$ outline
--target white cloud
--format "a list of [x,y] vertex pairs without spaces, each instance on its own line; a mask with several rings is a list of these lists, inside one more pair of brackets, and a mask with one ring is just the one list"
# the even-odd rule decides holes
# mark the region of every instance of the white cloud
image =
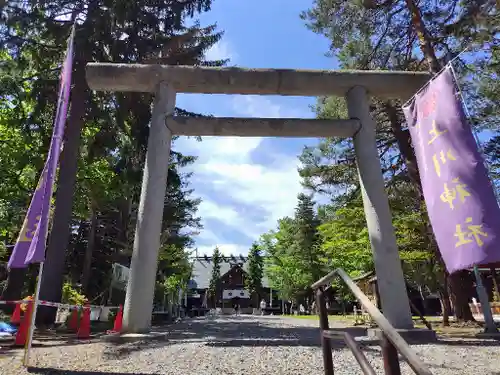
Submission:
[[[199,242],[213,244],[198,247],[199,254],[211,254],[216,244],[224,254],[246,254],[251,244],[243,239],[243,243],[227,243],[217,231],[218,229],[206,225],[208,219],[215,219],[256,241],[261,234],[275,227],[278,219],[293,213],[297,195],[302,189],[297,171],[299,164],[296,155],[273,155],[274,150],[263,151],[274,159],[279,158],[279,162],[270,165],[252,164],[250,155],[261,145],[263,138],[229,137],[205,137],[201,143],[191,139],[183,139],[182,149],[198,155],[199,157],[193,168],[197,181],[203,181],[203,185],[210,185],[211,190],[215,190],[219,196],[229,197],[232,201],[262,209],[265,213],[262,218],[255,221],[241,215],[234,206],[217,204],[211,196],[201,196],[203,200],[199,208],[199,214],[206,226],[199,236]],[[258,105],[251,99],[245,98],[242,102],[250,105],[237,112],[247,115],[250,109],[255,117],[287,117],[296,116],[294,110],[288,111],[264,98],[259,98]],[[240,103],[239,99],[233,101]]]
[[[302,189],[297,171],[299,163],[296,155],[285,155],[272,149],[263,150],[259,148],[264,140],[260,137],[204,137],[202,142],[182,137],[176,143],[176,148],[183,153],[198,156],[198,161],[191,167],[195,174],[194,195],[200,196],[203,200],[199,208],[199,214],[204,222],[205,227],[197,238],[199,255],[210,254],[217,245],[225,255],[246,254],[251,244],[248,239],[257,240],[259,235],[275,227],[279,218],[293,214],[297,195]],[[283,106],[266,96],[249,96],[241,95],[230,98],[230,108],[232,116],[278,118],[303,117],[306,111],[290,106]],[[219,42],[206,53],[207,59],[231,58],[233,62],[238,58],[227,42]],[[207,226],[208,219],[215,219],[224,224],[224,230],[231,228],[236,232],[241,232],[247,237],[230,244],[221,234],[219,228]],[[242,216],[237,204],[254,207],[263,212],[262,217],[256,219]],[[221,204],[212,196],[205,196],[202,192],[204,187],[209,186],[211,191],[216,191],[219,197],[228,197],[233,204]],[[251,156],[257,152],[274,162],[268,165],[252,164]]]
[[250,117],[279,118],[285,118],[302,117],[304,113],[303,110],[287,107],[285,108],[275,103],[271,100],[263,96],[253,95],[239,95],[233,97],[232,104],[233,109],[241,116]]
[[240,226],[238,220],[234,220],[229,214],[227,222],[236,224],[250,237],[254,238],[275,226],[277,219],[292,213],[296,202],[296,196],[302,189],[297,171],[298,164],[297,157],[284,158],[278,167],[272,168],[261,165],[253,165],[246,163],[239,164],[231,161],[213,161],[200,166],[199,172],[208,177],[213,176],[215,183],[215,187],[221,194],[225,192],[234,200],[262,208],[268,212],[268,216],[257,223],[247,223],[247,226]]
[[217,60],[230,59],[230,63],[235,63],[238,57],[238,56],[235,52],[230,46],[229,42],[222,40],[212,46],[205,54],[205,60]]

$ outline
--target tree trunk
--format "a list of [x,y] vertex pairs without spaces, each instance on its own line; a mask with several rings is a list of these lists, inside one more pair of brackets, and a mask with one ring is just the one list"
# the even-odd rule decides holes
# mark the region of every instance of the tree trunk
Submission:
[[448,291],[448,287],[449,287],[447,278],[445,275],[443,282],[443,288],[439,293],[440,301],[442,310],[442,314],[443,318],[442,323],[443,326],[449,326],[449,315],[450,317],[452,311],[450,301],[450,296]]
[[[7,286],[4,290],[2,294],[1,299],[5,301],[19,300],[26,296],[22,296],[25,280],[27,273],[27,268],[11,268],[8,274],[7,282]],[[8,314],[10,314],[14,311],[15,305],[7,304],[5,305],[0,305],[0,310]]]
[[422,19],[420,10],[414,1],[415,0],[406,0],[406,3],[411,15],[413,27],[414,27],[418,37],[419,41],[420,47],[428,63],[429,68],[430,72],[435,73],[439,72],[440,68],[440,64],[436,56],[427,31]]
[[495,302],[500,301],[500,291],[496,276],[496,272],[495,267],[490,267],[490,273],[492,278],[493,292],[493,301]]
[[[57,302],[61,301],[66,251],[68,245],[70,233],[70,224],[72,216],[73,195],[77,169],[81,131],[85,118],[85,107],[89,100],[89,90],[85,80],[85,65],[86,61],[82,55],[84,51],[80,48],[80,57],[76,59],[75,82],[71,97],[71,111],[66,129],[64,148],[61,157],[54,215],[47,251],[40,291],[40,298],[47,301]],[[37,314],[37,322],[47,326],[54,323],[56,315],[56,308],[41,306]],[[75,48],[77,55],[79,48]]]
[[118,235],[118,239],[122,245],[126,248],[128,247],[129,238],[129,228],[131,216],[132,206],[132,198],[128,197],[125,197],[119,201],[119,227],[120,229]]
[[452,297],[456,322],[466,322],[475,321],[471,310],[469,306],[469,301],[468,296],[470,289],[470,287],[468,271],[462,270],[463,271],[458,271],[448,276],[448,280],[452,291]]
[[27,287],[27,289],[28,293],[32,293],[34,294],[36,290],[36,286],[38,281],[39,271],[39,267],[41,267],[37,264],[31,264],[28,268],[28,273],[26,276],[25,287]]
[[96,234],[98,221],[97,208],[93,201],[90,208],[91,222],[88,237],[87,245],[84,258],[82,273],[81,281],[82,289],[85,295],[88,295],[89,282],[91,273],[92,260],[92,256],[95,245]]
[[449,316],[450,316],[449,312],[451,311],[451,307],[448,293],[443,292],[439,292],[439,298],[441,306],[442,312],[442,326],[449,326]]
[[172,293],[168,293],[167,298],[167,309],[169,320],[172,320],[173,316],[173,300]]

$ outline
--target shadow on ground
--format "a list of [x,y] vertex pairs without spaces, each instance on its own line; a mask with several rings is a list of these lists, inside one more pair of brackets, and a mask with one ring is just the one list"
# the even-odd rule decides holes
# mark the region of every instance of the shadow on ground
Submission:
[[[111,343],[109,350],[104,354],[114,357],[121,357],[126,356],[133,352],[166,346],[187,343],[198,343],[202,345],[226,347],[247,346],[295,346],[320,347],[319,328],[314,327],[286,325],[278,327],[273,320],[257,320],[253,317],[238,316],[230,318],[223,317],[215,319],[193,319],[170,327],[160,336],[132,342],[121,342]],[[341,340],[334,345],[343,344]]]
[[[46,335],[41,337],[35,337],[32,346],[34,348],[46,348],[62,346],[72,346],[83,345],[99,341],[103,334],[99,334],[93,335],[88,339],[77,339],[75,334],[69,335],[61,335],[55,334],[54,336],[50,336]],[[14,338],[7,340],[3,340],[1,347],[0,352],[5,352],[13,350],[23,350],[24,346],[18,346],[14,345]]]
[[[431,361],[423,359],[424,364],[428,366],[431,370],[434,369],[442,369],[455,370],[457,374],[463,373],[464,367],[459,365],[455,366],[451,364],[436,364]],[[363,346],[362,351],[366,353],[372,353],[374,356],[382,358],[382,353],[380,347],[370,346]],[[398,353],[398,357],[400,364],[406,363],[409,365],[408,361],[401,355]],[[462,346],[465,348],[469,346],[471,342],[460,342],[460,346]],[[483,346],[498,346],[500,349],[500,343],[492,343]],[[434,344],[439,345],[445,345],[449,344],[439,341]],[[487,373],[490,375],[500,375],[500,372],[496,372],[494,373]],[[417,351],[418,355],[418,347],[412,348]],[[455,345],[459,346],[458,344]]]
[[[51,375],[110,375],[156,375],[151,373],[145,374],[137,373],[129,373],[131,372],[125,373],[109,372],[93,371],[87,372],[89,371],[79,371],[59,369],[51,368],[47,368],[29,367],[28,372],[32,374]],[[156,374],[159,375],[161,374]]]
[[[284,325],[276,325],[273,319],[256,319],[250,316],[240,316],[238,317],[222,317],[215,319],[195,319],[171,326],[159,336],[132,342],[117,342],[110,345],[104,354],[109,357],[118,358],[125,357],[134,352],[184,343],[195,343],[212,347],[240,347],[244,346],[259,347],[293,346],[316,347],[321,347],[318,327],[295,325],[291,322]],[[438,345],[443,345],[459,347],[484,346],[500,346],[500,342],[493,340],[473,340],[469,339],[441,339],[431,344]],[[366,328],[360,327],[333,327],[332,330],[349,332],[353,337],[365,337],[359,344],[364,350],[377,350],[379,343],[377,339],[366,339]],[[345,348],[344,340],[340,337],[331,340],[332,349],[338,349]]]

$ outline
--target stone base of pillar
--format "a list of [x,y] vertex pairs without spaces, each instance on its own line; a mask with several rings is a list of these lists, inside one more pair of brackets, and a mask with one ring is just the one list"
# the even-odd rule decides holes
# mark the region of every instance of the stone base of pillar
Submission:
[[[428,343],[437,341],[437,336],[436,332],[432,330],[426,329],[412,328],[414,329],[396,329],[396,330],[408,344],[417,344]],[[381,339],[382,331],[378,328],[371,328],[367,330],[367,336],[372,339]]]

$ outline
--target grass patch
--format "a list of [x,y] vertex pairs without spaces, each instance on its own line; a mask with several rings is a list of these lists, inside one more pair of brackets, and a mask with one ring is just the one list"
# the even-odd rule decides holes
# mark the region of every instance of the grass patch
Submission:
[[[351,314],[347,315],[329,315],[329,321],[354,321],[355,317]],[[319,319],[318,315],[286,315],[284,316],[298,319],[315,320]],[[442,317],[438,316],[425,316],[425,319],[434,326],[442,322]],[[419,317],[413,316],[413,320],[417,326],[423,325]]]
[[[469,329],[471,328],[462,329],[454,327],[442,327],[441,323],[443,318],[440,316],[425,316],[425,319],[432,325],[432,329],[441,334],[446,334],[446,335],[466,332],[470,334],[471,333],[477,333],[477,328]],[[355,320],[355,316],[351,314],[347,315],[329,315],[328,317],[330,322],[343,322],[351,324],[354,324]],[[316,315],[286,315],[284,316],[297,319],[314,320],[319,320],[319,317]],[[416,328],[427,328],[420,319],[418,316],[412,316]],[[367,320],[365,324],[369,324],[370,320]]]
[[[425,316],[425,319],[432,325],[432,329],[438,334],[447,337],[476,338],[478,333],[483,332],[483,329],[479,327],[460,327],[454,326],[452,322],[450,327],[443,327],[441,323],[442,321],[442,316]],[[334,321],[350,323],[354,323],[354,315],[329,315],[329,321]],[[318,315],[285,315],[286,317],[309,320],[319,320]],[[413,316],[414,324],[415,328],[427,329],[427,328],[421,321],[419,317]]]
[[[329,315],[328,318],[332,321],[349,321],[354,319],[354,315]],[[319,319],[318,315],[283,315],[286,317],[309,320],[319,320]]]
[[[429,322],[440,322],[442,321],[442,317],[440,316],[424,316],[425,319]],[[421,321],[420,317],[416,316],[414,316],[412,317],[414,321]]]

